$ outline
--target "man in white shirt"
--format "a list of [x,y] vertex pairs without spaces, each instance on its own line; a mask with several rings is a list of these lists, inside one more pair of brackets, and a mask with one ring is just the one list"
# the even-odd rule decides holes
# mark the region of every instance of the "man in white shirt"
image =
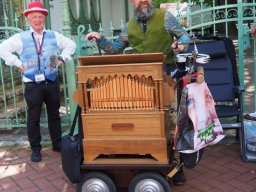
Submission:
[[[50,135],[52,142],[52,147],[53,151],[61,152],[61,122],[59,113],[60,101],[59,81],[57,77],[58,67],[66,60],[70,60],[75,51],[76,47],[75,42],[59,33],[45,29],[45,18],[48,14],[48,10],[46,10],[41,2],[37,1],[29,3],[28,9],[24,11],[24,14],[27,18],[30,26],[30,30],[21,32],[14,35],[0,44],[0,58],[4,59],[6,65],[15,66],[19,68],[25,85],[25,99],[27,103],[27,110],[28,114],[27,119],[27,132],[30,144],[32,150],[31,159],[33,162],[37,162],[41,161],[41,151],[40,116],[43,103],[46,104],[48,119],[48,126]],[[57,54],[57,50],[62,50],[59,56]],[[12,53],[16,53],[20,56],[18,57]]]

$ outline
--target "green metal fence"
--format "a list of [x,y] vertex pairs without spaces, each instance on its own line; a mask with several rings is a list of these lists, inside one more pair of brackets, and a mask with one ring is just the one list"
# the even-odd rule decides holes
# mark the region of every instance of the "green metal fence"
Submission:
[[204,0],[201,0],[200,9],[196,11],[192,12],[191,11],[193,5],[190,0],[188,3],[188,15],[182,15],[178,18],[181,20],[187,19],[188,23],[187,30],[192,34],[194,29],[199,29],[200,34],[205,35],[205,28],[211,26],[214,36],[223,36],[238,40],[238,57],[240,81],[241,81],[243,88],[244,86],[244,48],[251,48],[250,43],[251,40],[250,35],[250,28],[256,18],[256,10],[255,12],[256,5],[255,0],[253,0],[249,3],[246,1],[238,0],[236,4],[231,4],[226,0],[224,5],[219,6],[215,6],[216,1],[214,0],[212,2],[212,6],[204,7]]

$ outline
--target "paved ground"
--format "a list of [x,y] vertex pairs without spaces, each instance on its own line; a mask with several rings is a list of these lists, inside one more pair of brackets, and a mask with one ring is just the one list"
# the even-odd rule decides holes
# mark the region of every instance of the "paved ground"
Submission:
[[[172,192],[252,192],[256,192],[256,163],[242,162],[240,156],[240,148],[238,143],[226,144],[224,143],[206,148],[205,152],[202,159],[197,167],[189,170],[185,170],[187,181],[186,185],[172,187]],[[51,150],[49,146],[45,146],[42,151],[43,159],[40,163],[34,163],[30,161],[30,149],[25,146],[15,146],[11,147],[2,147],[0,150],[0,192],[49,192],[75,192],[75,186],[69,182],[62,170],[61,163],[60,154]],[[123,192],[127,191],[123,189],[117,192]]]
[[30,161],[30,149],[27,147],[17,146],[12,147],[0,148],[0,192],[16,192],[20,191],[25,192],[39,192],[37,191],[46,192],[54,192],[61,191],[70,192],[75,191],[74,185],[70,184],[65,176],[61,166],[60,153],[54,152],[48,148],[44,148],[42,152],[43,160],[39,163],[34,163]]

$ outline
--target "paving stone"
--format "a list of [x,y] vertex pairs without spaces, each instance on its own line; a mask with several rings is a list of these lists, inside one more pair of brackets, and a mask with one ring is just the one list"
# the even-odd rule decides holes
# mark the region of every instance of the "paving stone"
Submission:
[[[256,186],[255,182],[256,178],[255,163],[243,162],[240,157],[239,144],[235,143],[233,144],[225,144],[210,146],[205,152],[202,159],[196,167],[192,169],[184,169],[187,181],[185,185],[179,186],[171,186],[172,192],[252,192],[256,191]],[[50,191],[57,192],[75,192],[76,185],[69,182],[61,167],[60,153],[54,153],[49,146],[43,148],[43,160],[38,163],[30,162],[30,150],[28,146],[15,146],[13,147],[1,147],[0,152],[1,156],[0,161],[0,192],[12,191],[25,192],[52,192]],[[126,189],[121,189],[117,192],[126,192]],[[23,157],[21,159],[17,158],[17,154]],[[223,162],[219,159],[215,157],[223,158]],[[226,171],[217,171],[220,169],[225,170]],[[227,149],[230,153],[226,153]]]

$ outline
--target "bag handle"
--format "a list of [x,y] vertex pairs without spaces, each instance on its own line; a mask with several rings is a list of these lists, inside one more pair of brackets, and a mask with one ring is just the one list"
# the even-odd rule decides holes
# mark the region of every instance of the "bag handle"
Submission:
[[78,117],[78,135],[81,135],[82,131],[82,127],[81,114],[81,108],[78,106],[77,105],[76,111],[72,124],[69,135],[72,136],[73,136],[77,120]]

